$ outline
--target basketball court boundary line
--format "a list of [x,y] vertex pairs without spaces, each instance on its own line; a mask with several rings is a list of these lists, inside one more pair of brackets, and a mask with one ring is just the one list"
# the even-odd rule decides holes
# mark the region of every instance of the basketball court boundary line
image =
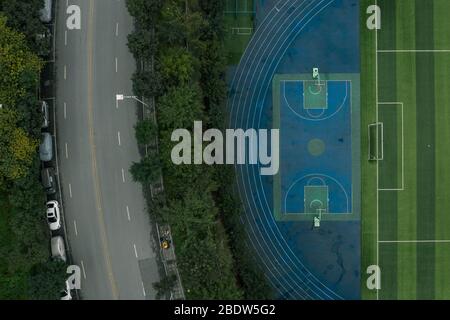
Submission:
[[[335,112],[323,118],[308,118],[298,113],[290,104],[286,96],[286,82],[301,83],[304,89],[305,82],[311,80],[291,80],[289,79],[287,80],[282,79],[279,81],[280,85],[283,84],[283,92],[282,96],[289,109],[297,116],[305,120],[312,121],[324,121],[329,119],[333,117],[338,113],[339,113],[344,106],[348,99],[350,103],[350,116],[353,112],[353,107],[352,102],[353,104],[353,100],[352,93],[353,95],[352,86],[352,79],[341,80],[335,79],[329,79],[321,80],[327,82],[325,83],[332,82],[341,82],[345,83],[345,89],[346,93],[340,105]],[[328,93],[327,96],[327,109],[321,109],[324,110],[329,110],[328,101]],[[303,107],[305,104],[305,97],[303,91]],[[308,109],[302,108],[306,110]],[[327,86],[328,89],[328,83]]]

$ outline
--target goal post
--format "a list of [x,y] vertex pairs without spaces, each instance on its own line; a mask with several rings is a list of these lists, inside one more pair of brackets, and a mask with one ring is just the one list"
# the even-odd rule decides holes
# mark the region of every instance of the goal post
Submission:
[[383,135],[383,122],[373,123],[368,125],[368,161],[378,161],[383,160],[384,155],[383,144],[384,146]]

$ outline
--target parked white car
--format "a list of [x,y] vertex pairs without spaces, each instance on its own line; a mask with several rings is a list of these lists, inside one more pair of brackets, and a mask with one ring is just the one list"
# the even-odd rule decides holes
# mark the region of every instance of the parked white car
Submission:
[[48,201],[46,207],[47,205],[46,217],[47,215],[47,220],[50,230],[53,231],[59,230],[61,227],[60,211],[59,204],[58,202],[53,200],[54,201]]

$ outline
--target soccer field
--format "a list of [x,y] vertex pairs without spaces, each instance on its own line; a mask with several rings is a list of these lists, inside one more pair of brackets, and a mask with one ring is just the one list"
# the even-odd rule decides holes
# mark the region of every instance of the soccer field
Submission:
[[[450,140],[450,41],[449,0],[361,0],[361,25],[365,26],[367,17],[366,10],[369,5],[376,4],[381,8],[381,30],[373,31],[361,28],[361,132],[367,132],[369,124],[375,124],[383,131],[378,140],[381,150],[379,160],[371,161],[362,156],[362,299],[450,299],[450,149],[447,145]],[[378,265],[381,269],[381,290],[367,290],[365,271],[369,265]],[[362,135],[362,151],[369,150],[369,135]]]

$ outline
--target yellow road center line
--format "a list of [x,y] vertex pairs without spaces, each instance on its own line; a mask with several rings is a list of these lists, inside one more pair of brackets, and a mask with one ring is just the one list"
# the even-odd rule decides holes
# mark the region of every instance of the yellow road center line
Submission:
[[104,212],[103,212],[97,167],[96,154],[96,149],[94,136],[93,115],[93,30],[94,8],[94,0],[90,0],[88,27],[88,41],[87,45],[88,49],[88,114],[89,136],[89,140],[91,152],[91,160],[93,177],[98,220],[100,228],[100,233],[103,252],[106,264],[107,272],[110,283],[114,300],[119,298],[118,291],[112,268],[106,232],[106,228],[104,220]]

